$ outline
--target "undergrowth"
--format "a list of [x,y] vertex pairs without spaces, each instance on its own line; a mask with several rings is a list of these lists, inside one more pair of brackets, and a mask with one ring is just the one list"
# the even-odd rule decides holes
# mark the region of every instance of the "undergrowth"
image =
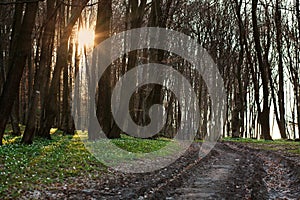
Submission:
[[[99,176],[103,173],[107,173],[107,168],[88,151],[77,133],[73,136],[64,135],[59,131],[52,129],[51,140],[47,140],[37,137],[32,145],[24,145],[20,143],[21,137],[16,137],[6,134],[3,141],[4,146],[0,146],[0,199],[12,198],[13,199],[20,197],[25,191],[39,190],[43,190],[47,187],[62,184],[72,177],[88,176],[90,177],[94,175]],[[130,152],[142,153],[155,151],[160,149],[168,144],[171,140],[160,138],[155,140],[134,138],[123,135],[120,139],[111,140],[114,144],[123,149]]]

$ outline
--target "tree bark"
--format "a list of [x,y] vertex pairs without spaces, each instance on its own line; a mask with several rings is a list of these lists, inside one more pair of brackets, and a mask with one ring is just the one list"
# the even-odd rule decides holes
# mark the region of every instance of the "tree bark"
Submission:
[[15,41],[15,45],[13,45],[14,52],[13,55],[10,55],[9,67],[9,71],[7,79],[4,85],[3,91],[0,98],[0,143],[1,145],[8,117],[11,112],[13,105],[15,99],[18,93],[20,83],[25,65],[27,55],[30,50],[31,52],[31,37],[33,29],[35,22],[36,14],[38,6],[38,2],[31,3],[27,3],[26,8],[21,27],[19,35],[12,39],[17,41]]
[[29,144],[33,143],[33,138],[36,131],[36,125],[38,108],[38,104],[39,98],[45,94],[46,88],[46,82],[47,67],[50,67],[50,65],[47,61],[49,56],[50,56],[49,52],[52,52],[51,39],[54,35],[55,29],[56,15],[52,12],[58,12],[54,7],[55,1],[47,1],[47,14],[46,23],[42,37],[42,43],[40,60],[38,68],[36,71],[34,79],[33,93],[32,93],[29,106],[29,111],[30,115],[29,115],[26,123],[26,127],[22,139],[22,143]]
[[73,135],[75,132],[75,126],[71,113],[70,91],[70,86],[69,81],[70,83],[69,77],[71,77],[72,61],[73,51],[73,47],[72,38],[70,41],[69,49],[68,64],[64,67],[63,72],[63,98],[62,117],[62,128],[61,128],[64,133],[65,134],[69,135]]
[[[281,16],[280,5],[279,0],[276,0],[275,16],[276,32],[276,39],[278,55],[278,65],[279,85],[278,97],[279,111],[279,116],[276,117],[282,139],[287,139],[286,130],[285,109],[284,87],[284,77],[283,62],[282,41],[282,33]],[[273,103],[276,104],[276,102]]]
[[12,110],[10,119],[13,132],[12,135],[17,136],[21,136],[21,131],[19,125],[20,121],[19,116],[19,95],[17,95],[17,97],[14,102],[14,104]]
[[244,126],[240,123],[242,119],[243,121],[244,119],[244,106],[243,99],[244,95],[242,77],[241,73],[242,69],[242,66],[244,58],[244,48],[245,32],[241,14],[241,11],[242,1],[238,2],[238,0],[235,1],[236,5],[236,15],[237,13],[239,31],[240,35],[239,34],[240,48],[238,62],[237,66],[235,69],[236,78],[238,83],[238,92],[235,92],[236,99],[236,103],[235,107],[232,112],[233,112],[232,116],[232,136],[236,138],[240,137],[244,133],[240,131],[242,126]]
[[[299,82],[299,75],[297,71],[296,73],[297,77],[294,86],[296,91],[295,92],[295,96],[297,104],[297,115],[298,131],[298,135],[300,139],[300,90],[300,86],[298,80]],[[298,48],[300,45],[300,12],[300,1],[298,0],[296,0],[296,13],[298,25],[298,38],[297,42]],[[297,64],[296,62],[296,66],[298,66],[300,65],[299,61]],[[296,50],[296,56],[298,51],[299,54],[299,50],[300,49]]]
[[263,90],[263,107],[262,112],[258,114],[259,116],[259,121],[261,126],[262,136],[267,140],[272,140],[272,138],[270,134],[270,125],[269,120],[270,122],[270,117],[269,112],[270,114],[269,101],[269,89],[268,76],[267,72],[266,63],[263,62],[262,49],[260,42],[260,32],[258,27],[257,16],[258,0],[252,0],[252,14],[253,30],[253,34],[255,46],[256,53],[258,61],[259,69],[261,75]]
[[[104,133],[106,134],[108,138],[118,138],[121,136],[116,132],[111,132],[113,120],[112,119],[111,109],[111,105],[112,80],[113,72],[110,66],[103,74],[100,80],[95,80],[94,81],[93,74],[90,75],[93,83],[96,81],[98,81],[98,93],[96,109],[96,115]],[[110,26],[112,15],[112,0],[101,0],[98,5],[98,9],[96,26],[95,33],[95,47],[101,43],[105,40],[110,37],[111,26]],[[99,138],[99,134],[93,130],[94,124],[92,123],[97,123],[90,120],[88,135],[90,140],[94,140]],[[91,95],[90,98],[90,103],[92,109],[89,113],[92,115],[95,113],[94,108],[95,100],[95,96]],[[108,56],[111,54],[106,52]],[[92,116],[89,119],[93,119]],[[92,70],[91,73],[94,73]],[[93,92],[90,93],[93,94]]]
[[[129,19],[128,18],[131,30],[132,29],[141,27],[142,23],[143,23],[143,19],[145,12],[146,5],[147,1],[145,0],[141,0],[140,2],[137,0],[129,0],[129,6],[128,13],[126,13],[126,15]],[[122,66],[123,67],[125,68],[120,71],[128,71],[135,67],[135,66],[137,62],[137,51],[132,51],[128,53],[128,59],[127,64],[124,58],[124,62]],[[115,122],[113,122],[111,130],[109,132],[108,137],[111,138],[116,138],[120,137],[121,133],[123,133],[123,131],[119,128]],[[136,101],[130,101],[130,105],[129,108],[132,109],[134,108],[134,102]],[[133,40],[128,42],[134,43],[138,42],[137,38],[133,38],[131,39]],[[122,88],[120,93],[125,92],[126,88]],[[121,101],[120,106],[120,107],[124,107],[128,105],[124,105]],[[122,93],[121,96],[123,96]]]
[[68,44],[69,38],[72,32],[73,27],[77,21],[81,14],[81,13],[88,1],[88,0],[78,1],[75,2],[77,6],[72,9],[72,14],[65,29],[61,38],[60,45],[57,50],[57,58],[55,67],[53,73],[53,78],[52,78],[48,94],[46,94],[45,103],[44,101],[45,114],[42,119],[41,126],[39,132],[40,136],[50,139],[51,138],[50,134],[50,130],[54,123],[57,112],[57,104],[58,100],[57,97],[59,92],[59,88],[60,76],[63,68],[68,66],[66,61],[68,54]]

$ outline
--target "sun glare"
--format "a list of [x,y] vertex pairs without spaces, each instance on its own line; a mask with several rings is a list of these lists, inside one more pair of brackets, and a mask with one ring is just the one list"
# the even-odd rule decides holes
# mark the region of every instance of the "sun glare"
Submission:
[[78,41],[80,46],[92,47],[94,43],[94,41],[95,35],[93,30],[91,29],[80,29],[78,33]]

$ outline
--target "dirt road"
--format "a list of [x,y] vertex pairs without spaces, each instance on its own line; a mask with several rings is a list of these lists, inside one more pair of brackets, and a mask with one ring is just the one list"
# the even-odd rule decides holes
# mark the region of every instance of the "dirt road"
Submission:
[[211,156],[207,162],[201,163],[194,168],[193,173],[190,173],[188,178],[184,182],[181,187],[176,189],[174,193],[167,198],[170,199],[300,199],[299,167],[296,163],[285,157],[272,152],[251,149],[244,146],[231,143],[224,144],[218,144],[214,150],[215,152],[215,156]]
[[[300,199],[300,156],[291,157],[268,151],[250,148],[243,144],[231,143],[218,143],[212,151],[203,160],[198,160],[198,145],[193,145],[186,154],[173,164],[161,170],[145,174],[125,174],[112,171],[95,179],[86,179],[86,177],[74,177],[74,183],[71,188],[67,185],[63,188],[49,188],[39,194],[39,198],[56,199],[160,199],[166,199],[170,200],[177,199],[267,199]],[[33,193],[27,193],[26,197],[32,197]]]

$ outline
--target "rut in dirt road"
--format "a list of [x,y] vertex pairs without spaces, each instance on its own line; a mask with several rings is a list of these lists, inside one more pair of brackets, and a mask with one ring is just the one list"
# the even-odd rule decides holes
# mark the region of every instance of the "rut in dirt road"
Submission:
[[219,158],[215,158],[212,162],[204,164],[201,168],[199,168],[191,178],[180,188],[176,189],[176,195],[178,199],[186,199],[191,198],[196,199],[211,198],[215,198],[225,196],[224,192],[226,192],[224,189],[224,185],[227,179],[229,179],[230,174],[235,170],[235,164],[242,158],[238,154],[231,152],[225,151],[219,148],[217,150]]
[[298,166],[287,158],[280,156],[273,152],[251,149],[239,144],[228,143],[224,144],[217,144],[213,151],[215,151],[214,156],[211,156],[207,162],[200,163],[189,172],[188,177],[181,187],[176,189],[173,194],[167,197],[167,199],[300,199],[300,191],[299,174],[294,173]]
[[181,187],[176,189],[173,195],[166,198],[169,199],[248,199],[250,198],[265,199],[268,197],[264,194],[268,193],[265,186],[264,187],[263,181],[260,177],[264,176],[263,168],[260,161],[256,156],[239,152],[230,148],[224,144],[217,144],[212,153],[214,153],[207,162],[200,162],[198,166],[196,166],[189,172],[189,176]]
[[[252,149],[243,144],[229,143],[217,143],[215,147],[207,156],[200,160],[198,159],[199,147],[195,142],[184,155],[174,163],[167,167],[157,171],[144,174],[128,174],[112,171],[111,173],[102,175],[97,179],[76,179],[72,187],[60,188],[48,188],[40,194],[42,199],[101,199],[105,200],[126,199],[130,200],[137,199],[141,200],[146,199],[150,199],[157,200],[166,199],[170,200],[175,199],[238,199],[257,200],[272,199],[300,199],[300,159],[291,160],[289,157],[285,157],[272,152],[261,150]],[[32,193],[26,193],[27,198],[32,200]]]
[[263,168],[267,174],[263,178],[264,183],[267,189],[268,195],[268,199],[296,199],[294,200],[300,199],[300,192],[299,165],[292,160],[274,152],[258,150],[245,147],[246,146],[239,145],[227,144],[232,148],[236,150],[244,153],[248,153],[250,152],[255,154],[263,163]]

